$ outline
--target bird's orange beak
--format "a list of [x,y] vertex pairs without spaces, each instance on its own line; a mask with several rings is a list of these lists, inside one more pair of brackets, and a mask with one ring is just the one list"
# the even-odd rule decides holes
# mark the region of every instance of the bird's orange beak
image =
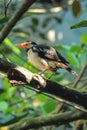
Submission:
[[17,46],[23,48],[27,48],[29,46],[30,42],[26,42],[28,41],[21,43],[20,43],[15,46]]

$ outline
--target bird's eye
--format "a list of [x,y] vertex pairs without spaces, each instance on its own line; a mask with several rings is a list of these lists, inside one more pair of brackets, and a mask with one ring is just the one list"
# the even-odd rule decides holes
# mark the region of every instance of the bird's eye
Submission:
[[26,41],[25,46],[28,46],[29,43],[27,42]]
[[27,46],[28,44],[29,43],[24,44]]

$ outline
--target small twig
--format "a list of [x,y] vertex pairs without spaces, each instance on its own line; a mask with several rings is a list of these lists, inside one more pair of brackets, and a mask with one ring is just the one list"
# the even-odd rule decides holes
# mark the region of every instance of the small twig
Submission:
[[85,66],[83,68],[80,72],[76,80],[75,80],[73,84],[73,88],[75,88],[82,77],[87,67],[87,64],[85,64]]
[[7,8],[8,8],[12,0],[9,0],[7,4]]
[[30,99],[30,98],[35,96],[37,93],[33,94],[32,94],[21,99],[16,102],[9,104],[12,106],[22,102],[25,100]]
[[7,13],[6,6],[6,0],[4,0],[4,13],[6,18],[6,11]]
[[4,10],[5,18],[7,14],[7,10],[12,0],[9,0],[7,4],[6,1],[7,0],[4,0]]
[[17,22],[21,17],[33,3],[37,1],[35,0],[24,0],[23,4],[21,6],[15,13],[11,18],[11,20],[10,18],[7,24],[6,22],[6,24],[3,28],[0,33],[0,45],[4,39],[9,33],[15,25]]
[[[80,78],[82,79],[78,80],[82,82],[87,81],[87,77],[82,77]],[[64,85],[68,86],[73,84],[75,82],[73,81],[69,83],[65,83]]]

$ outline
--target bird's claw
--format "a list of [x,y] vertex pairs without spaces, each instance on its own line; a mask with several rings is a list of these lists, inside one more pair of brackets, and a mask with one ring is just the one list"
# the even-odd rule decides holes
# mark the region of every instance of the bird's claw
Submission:
[[39,82],[39,83],[42,87],[46,87],[46,80],[41,76],[37,74],[34,74],[33,77],[33,79]]

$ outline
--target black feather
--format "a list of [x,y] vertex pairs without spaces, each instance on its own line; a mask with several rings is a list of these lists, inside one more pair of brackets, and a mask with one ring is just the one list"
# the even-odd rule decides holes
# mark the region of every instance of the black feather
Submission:
[[38,56],[44,59],[50,60],[53,61],[59,61],[59,57],[58,57],[56,52],[55,49],[49,46],[41,45],[35,45],[37,46],[33,46],[32,49],[32,50],[38,54]]
[[57,51],[56,51],[59,58],[61,62],[65,64],[69,64],[69,62]]
[[36,45],[32,47],[32,50],[37,53],[38,53],[38,55],[42,58],[50,60],[55,61],[61,62],[65,64],[69,64],[69,63],[59,52],[54,50],[55,49],[49,46],[41,45]]

